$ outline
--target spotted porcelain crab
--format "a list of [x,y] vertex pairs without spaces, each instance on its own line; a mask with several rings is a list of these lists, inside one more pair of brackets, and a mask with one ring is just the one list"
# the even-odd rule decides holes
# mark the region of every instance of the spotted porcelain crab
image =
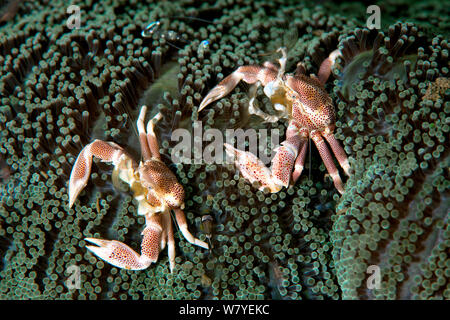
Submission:
[[87,246],[87,248],[99,257],[109,263],[120,268],[135,270],[145,269],[153,262],[157,262],[159,253],[167,243],[170,269],[172,273],[175,266],[175,245],[171,214],[172,209],[175,213],[175,217],[180,230],[187,241],[198,246],[208,249],[208,244],[194,237],[189,231],[183,210],[184,206],[184,189],[175,176],[161,160],[157,139],[154,133],[154,122],[162,118],[160,113],[147,123],[147,127],[145,132],[144,122],[147,106],[142,106],[137,122],[141,152],[143,159],[138,165],[123,148],[113,142],[96,140],[84,147],[78,156],[71,173],[69,183],[69,207],[71,207],[82,189],[86,186],[91,170],[93,156],[105,162],[112,162],[114,168],[112,176],[114,182],[119,178],[129,184],[138,203],[138,214],[145,216],[146,226],[142,233],[141,254],[136,252],[128,246],[118,241],[92,238],[84,239],[98,246]]
[[[348,176],[350,169],[346,153],[333,134],[335,126],[335,110],[331,99],[325,90],[324,85],[330,74],[336,59],[340,54],[340,50],[335,50],[322,62],[317,76],[306,76],[304,67],[299,62],[295,74],[285,74],[287,55],[285,48],[279,48],[282,54],[278,65],[267,61],[261,66],[242,66],[225,78],[207,94],[200,105],[199,112],[211,103],[223,97],[233,90],[241,80],[251,85],[250,92],[249,113],[259,116],[267,122],[275,122],[282,118],[287,118],[289,122],[286,134],[286,138],[276,150],[276,154],[272,160],[270,169],[252,153],[235,149],[230,144],[225,144],[226,152],[235,157],[235,162],[244,177],[252,183],[257,181],[260,190],[268,189],[272,193],[280,191],[282,187],[288,187],[292,177],[293,184],[299,177],[303,169],[309,137],[313,140],[332,179],[337,190],[342,194],[344,191],[343,184],[326,143],[322,137],[327,141],[340,165]],[[268,115],[256,106],[255,101],[257,88],[262,85],[265,93],[281,116]]]

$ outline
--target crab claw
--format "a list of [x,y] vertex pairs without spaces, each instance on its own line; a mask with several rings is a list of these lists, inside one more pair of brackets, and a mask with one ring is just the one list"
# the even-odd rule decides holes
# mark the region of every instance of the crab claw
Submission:
[[[248,84],[254,84],[260,82],[264,86],[269,82],[275,79],[277,74],[277,71],[271,68],[262,67],[258,66],[241,66],[228,76],[224,78],[221,82],[212,89],[202,101],[199,107],[198,112],[202,110],[208,105],[213,102],[224,97],[234,89],[241,80]],[[285,59],[280,60],[285,63]]]
[[91,251],[100,258],[116,267],[133,270],[140,270],[148,268],[151,263],[157,261],[160,249],[162,229],[159,225],[152,225],[146,227],[142,233],[143,237],[141,248],[141,255],[140,255],[128,246],[121,242],[113,240],[107,240],[92,238],[85,238],[85,240],[98,246],[85,246]]
[[210,91],[200,104],[198,112],[202,110],[208,105],[213,102],[223,97],[229,93],[234,87],[238,83],[230,83],[230,81],[226,81],[226,82],[220,85],[218,85]]
[[86,242],[87,241],[95,244],[99,246],[92,246],[88,245],[85,247],[91,251],[100,258],[109,263],[117,267],[125,269],[135,270],[139,270],[146,269],[152,262],[156,262],[156,260],[152,261],[152,260],[145,256],[141,256],[128,246],[118,241],[112,240],[111,241],[107,240],[92,238],[85,238]]
[[92,157],[89,156],[86,151],[86,147],[80,153],[77,158],[74,166],[71,173],[69,183],[69,208],[71,208],[78,195],[81,191],[87,184],[88,179],[90,174],[90,170],[92,165]]
[[259,189],[263,190],[267,187],[272,193],[277,192],[281,189],[281,186],[275,182],[272,178],[272,174],[270,169],[266,167],[262,161],[253,154],[251,152],[247,152],[236,149],[229,144],[225,143],[224,145],[227,154],[235,158],[235,164],[239,169],[244,178],[248,180],[251,183],[257,182],[261,185]]
[[[91,157],[95,157],[105,162],[112,162],[115,167],[128,158],[131,163],[132,161],[120,146],[112,142],[108,142],[99,140],[95,140],[95,141],[85,146],[80,153],[77,158],[71,172],[68,191],[69,195],[69,208],[71,208],[79,194],[87,184],[91,171],[93,161]],[[122,170],[121,176],[122,180],[128,182],[127,176],[128,172],[127,170]]]

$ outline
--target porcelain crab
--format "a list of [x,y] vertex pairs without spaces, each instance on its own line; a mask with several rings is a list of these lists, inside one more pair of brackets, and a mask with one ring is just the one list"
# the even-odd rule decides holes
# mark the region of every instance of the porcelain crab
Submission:
[[[325,141],[327,141],[337,160],[346,174],[350,175],[350,168],[346,153],[334,135],[335,121],[335,110],[331,99],[324,88],[336,59],[340,54],[340,50],[335,50],[322,62],[317,76],[313,75],[309,76],[305,75],[305,70],[302,64],[298,64],[295,74],[285,74],[287,55],[286,48],[282,47],[277,50],[283,55],[279,60],[279,66],[271,62],[265,62],[262,66],[254,65],[240,67],[225,78],[209,92],[200,104],[199,112],[211,103],[225,96],[234,89],[241,80],[252,85],[250,89],[249,113],[254,114],[262,118],[267,122],[274,122],[286,117],[289,121],[286,133],[286,138],[277,149],[271,163],[271,168],[267,168],[253,153],[237,150],[229,144],[225,144],[226,152],[234,156],[235,162],[241,173],[251,183],[257,182],[260,190],[268,189],[272,193],[280,191],[282,187],[288,187],[291,180],[293,184],[300,176],[303,169],[309,137],[313,140],[337,190],[342,194],[344,187],[331,153]],[[262,85],[265,93],[281,116],[269,115],[258,108],[255,101],[257,88]]]
[[69,208],[73,205],[79,194],[86,185],[91,171],[93,156],[105,162],[110,162],[115,166],[112,175],[113,180],[119,178],[129,185],[138,203],[138,215],[145,215],[146,225],[142,232],[141,255],[136,252],[124,243],[118,241],[93,238],[84,239],[98,246],[86,246],[89,250],[102,259],[111,264],[120,268],[135,270],[145,269],[153,262],[157,262],[159,253],[167,244],[170,269],[172,273],[175,266],[175,245],[171,214],[173,209],[177,223],[185,239],[192,244],[208,249],[208,244],[196,238],[189,232],[185,216],[183,211],[185,194],[182,185],[177,181],[176,177],[162,161],[160,156],[158,143],[154,131],[154,123],[163,116],[159,113],[148,123],[145,131],[144,122],[147,106],[142,106],[137,122],[141,152],[143,160],[138,165],[124,149],[115,143],[100,140],[96,140],[84,147],[78,156],[71,172],[69,183]]

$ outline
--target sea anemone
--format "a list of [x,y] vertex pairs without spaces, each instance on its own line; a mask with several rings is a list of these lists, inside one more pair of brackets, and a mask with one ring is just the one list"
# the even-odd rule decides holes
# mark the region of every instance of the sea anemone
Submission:
[[[448,74],[448,43],[440,35],[432,39],[412,24],[397,24],[385,35],[380,31],[354,30],[361,21],[327,9],[330,4],[312,7],[287,1],[212,1],[194,7],[191,1],[141,3],[137,1],[80,2],[81,29],[67,28],[66,2],[54,0],[51,8],[36,2],[21,2],[16,14],[0,25],[0,251],[4,253],[0,265],[0,299],[310,299],[427,297],[449,297],[443,281],[448,277],[448,217],[442,216],[448,208],[448,106],[448,90],[444,89]],[[197,121],[202,121],[203,130],[235,128],[278,128],[284,136],[284,123],[266,125],[246,112],[249,100],[243,85],[199,115],[197,106],[208,91],[241,64],[259,64],[271,58],[266,54],[276,49],[287,27],[299,36],[289,44],[288,72],[294,71],[297,62],[303,61],[307,73],[316,73],[321,61],[339,45],[344,52],[341,64],[326,86],[338,110],[336,137],[343,141],[355,172],[348,180],[344,197],[337,194],[314,147],[299,183],[276,194],[265,194],[249,185],[231,165],[171,163],[171,155],[176,142],[170,140],[172,132],[180,127],[193,132]],[[191,232],[205,241],[207,234],[202,231],[202,216],[211,215],[211,251],[198,249],[176,235],[177,266],[171,275],[166,253],[162,251],[158,262],[143,272],[122,270],[105,263],[85,250],[85,236],[119,240],[139,249],[144,222],[128,189],[111,185],[111,166],[98,162],[93,168],[89,183],[72,208],[68,208],[67,184],[71,168],[82,147],[96,138],[119,143],[138,160],[139,146],[134,125],[141,104],[148,105],[152,116],[160,110],[164,116],[156,128],[163,158],[186,189],[186,216]],[[362,285],[368,264],[380,265],[382,276],[381,290],[369,291]],[[153,21],[161,21],[159,31],[143,38],[142,31]],[[80,271],[80,286],[70,286],[72,265]],[[261,93],[261,105],[270,105]]]

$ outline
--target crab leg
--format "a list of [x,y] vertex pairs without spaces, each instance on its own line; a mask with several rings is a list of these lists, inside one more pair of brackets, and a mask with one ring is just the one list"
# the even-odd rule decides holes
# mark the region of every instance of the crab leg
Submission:
[[146,115],[147,108],[144,104],[141,108],[138,118],[137,123],[138,132],[139,136],[139,140],[141,148],[141,154],[144,160],[150,160],[152,156],[152,154],[147,141],[147,136],[144,125],[145,113]]
[[325,166],[328,172],[332,178],[335,186],[338,191],[343,195],[344,191],[343,184],[333,160],[332,156],[324,140],[323,140],[319,131],[314,130],[310,134],[319,152]]
[[282,146],[279,147],[272,161],[271,170],[273,179],[281,186],[288,187],[293,167],[298,155],[298,150],[307,140],[308,133],[306,129],[301,127],[295,120],[291,120],[286,131],[286,141],[282,142]]
[[263,67],[270,69],[272,69],[272,70],[277,72],[278,73],[279,66],[278,66],[272,62],[270,61],[266,61],[263,63]]
[[332,132],[327,132],[327,130],[323,133],[323,135],[329,144],[340,165],[348,176],[350,175],[350,168],[347,156],[343,148]]
[[159,150],[159,147],[156,136],[154,132],[154,125],[162,118],[162,114],[158,112],[152,119],[148,121],[147,126],[147,142],[150,149],[153,157],[158,159],[162,159],[161,158]]
[[139,116],[137,122],[138,131],[139,135],[139,139],[141,147],[141,153],[144,160],[148,160],[154,158],[160,159],[159,147],[156,136],[154,132],[154,124],[162,118],[161,112],[154,116],[154,118],[148,121],[147,126],[147,130],[145,129],[144,124],[145,115],[147,111],[147,106],[143,105],[141,108]]
[[[69,195],[69,207],[71,207],[81,191],[86,186],[92,167],[92,158],[93,156],[100,159],[104,162],[112,162],[116,169],[120,166],[127,165],[126,162],[129,161],[130,169],[135,166],[134,162],[120,146],[112,142],[107,142],[100,140],[96,140],[84,147],[78,156],[71,172],[68,191]],[[126,182],[130,183],[133,178],[131,173],[127,170],[120,172],[120,178]]]
[[305,139],[300,142],[299,153],[295,162],[294,166],[294,170],[292,174],[292,183],[295,184],[299,177],[300,177],[304,167],[304,164],[306,156],[308,143],[308,138],[306,137]]
[[114,240],[107,240],[92,238],[85,238],[85,240],[98,246],[87,245],[87,250],[88,249],[100,258],[116,267],[133,270],[139,270],[146,269],[153,262],[157,261],[160,250],[162,230],[161,222],[161,218],[159,214],[155,214],[148,218],[146,227],[142,233],[143,237],[141,245],[141,253],[140,255],[124,243]]
[[318,78],[321,84],[325,84],[331,73],[333,67],[337,58],[341,55],[341,51],[338,49],[336,49],[322,62],[318,72]]
[[242,80],[249,84],[254,84],[258,81],[265,85],[269,82],[274,80],[277,76],[277,72],[271,68],[267,68],[259,66],[241,66],[236,70],[224,79],[208,93],[201,103],[199,108],[199,112],[211,103],[225,96],[235,88],[238,83]]
[[178,209],[174,209],[175,214],[177,223],[181,232],[186,240],[192,244],[208,249],[208,244],[196,238],[189,232],[184,212],[181,209],[177,208]]
[[174,234],[171,215],[169,210],[167,210],[162,216],[163,222],[167,236],[168,255],[169,261],[169,267],[172,274],[175,267],[175,245]]
[[304,63],[302,62],[298,62],[297,65],[295,73],[295,77],[296,75],[297,77],[301,75],[304,75],[306,73],[306,69]]

